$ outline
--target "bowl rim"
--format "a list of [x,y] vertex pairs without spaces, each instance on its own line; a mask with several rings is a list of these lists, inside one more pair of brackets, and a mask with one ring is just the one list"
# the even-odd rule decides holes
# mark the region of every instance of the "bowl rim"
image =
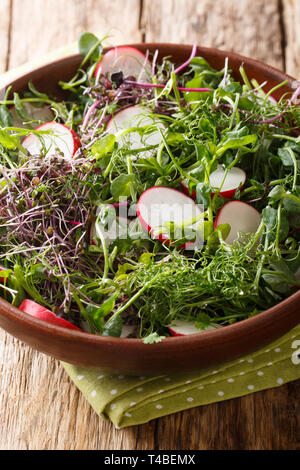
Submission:
[[[0,316],[5,316],[10,320],[19,322],[33,330],[36,333],[48,335],[55,335],[58,340],[63,340],[68,338],[71,340],[77,340],[83,344],[105,345],[114,347],[121,344],[130,349],[149,349],[149,345],[143,343],[143,339],[131,338],[123,338],[107,336],[103,336],[76,330],[67,329],[56,325],[51,324],[27,314],[0,297]],[[231,340],[232,336],[236,336],[239,332],[245,332],[251,329],[260,329],[273,322],[283,315],[281,309],[286,307],[291,303],[300,304],[300,289],[272,307],[254,316],[215,330],[211,330],[197,333],[191,335],[167,337],[158,343],[151,344],[151,348],[160,349],[169,349],[171,345],[178,346],[192,343],[196,344],[207,340],[211,341],[215,339],[217,343],[221,337],[223,344]],[[218,48],[198,46],[198,50],[211,54],[233,57],[246,65],[254,66],[265,72],[271,73],[277,77],[281,81],[288,80],[290,85],[299,81],[282,71],[259,60]],[[32,74],[41,73],[62,64],[67,61],[71,62],[75,62],[83,57],[78,53],[76,53],[50,62],[21,75],[14,80],[4,85],[4,87],[15,86],[23,82],[28,83],[29,79],[32,78]],[[159,43],[148,42],[144,43],[121,44],[116,47],[129,46],[141,49],[165,47],[169,48],[179,47],[189,52],[192,47],[192,44],[187,44],[167,43],[163,42]],[[115,46],[104,48],[104,52],[110,49]]]
[[[254,316],[215,330],[210,330],[197,333],[191,335],[166,337],[159,343],[151,344],[151,347],[169,348],[170,343],[178,346],[192,342],[197,342],[198,339],[217,340],[222,337],[223,344],[237,333],[248,330],[250,326],[256,329],[261,329],[278,319],[282,314],[281,308],[289,306],[290,302],[300,303],[300,290],[268,309]],[[143,339],[133,338],[123,338],[107,336],[103,336],[82,331],[64,328],[60,326],[48,323],[23,312],[0,297],[0,316],[4,315],[20,322],[38,332],[48,334],[55,334],[57,339],[78,339],[81,343],[108,344],[114,346],[122,344],[127,346],[131,345],[134,349],[138,345],[148,349],[149,345],[144,343]]]

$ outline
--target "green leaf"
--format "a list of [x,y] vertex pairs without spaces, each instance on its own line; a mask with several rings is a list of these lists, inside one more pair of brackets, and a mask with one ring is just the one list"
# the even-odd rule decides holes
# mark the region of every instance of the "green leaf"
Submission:
[[225,224],[221,224],[216,227],[215,232],[221,234],[222,239],[225,240],[228,236],[230,232],[231,228],[230,224],[224,223]]
[[300,202],[295,201],[294,199],[289,198],[285,197],[283,201],[283,205],[287,212],[293,214],[300,214]]
[[185,140],[185,138],[183,134],[181,133],[172,132],[168,132],[166,139],[166,140],[168,144],[172,145],[184,142]]
[[126,275],[128,271],[132,271],[132,270],[136,269],[134,265],[127,263],[123,263],[125,264],[119,264],[118,266],[118,270],[115,275],[115,278],[119,278],[117,277],[122,276]]
[[287,293],[290,289],[290,287],[287,282],[283,280],[282,276],[274,273],[275,274],[263,274],[262,277],[266,283],[270,285],[275,292],[278,292],[283,294]]
[[28,88],[34,96],[35,96],[41,99],[42,100],[48,100],[49,98],[47,94],[40,92],[37,90],[31,80],[28,83]]
[[116,315],[118,316],[113,317],[106,322],[103,329],[102,336],[106,336],[119,337],[121,336],[122,330],[123,325],[121,315]]
[[[266,235],[270,241],[274,241],[276,237],[278,221],[278,210],[268,206],[262,210],[262,217],[267,229]],[[281,217],[279,233],[279,241],[283,241],[287,237],[289,230],[289,223],[287,218],[283,211],[281,211]]]
[[122,174],[115,178],[112,182],[110,188],[111,193],[114,199],[118,199],[120,196],[129,197],[131,193],[131,185],[135,183],[135,175],[131,174]]
[[165,336],[161,336],[154,332],[143,338],[143,343],[146,344],[152,344],[161,342],[164,338],[165,340]]
[[199,163],[199,165],[195,168],[190,171],[189,170],[189,175],[196,179],[200,182],[203,182],[205,175],[205,167],[203,163]]
[[212,232],[212,229],[211,224],[209,221],[205,220],[203,221],[199,221],[197,224],[197,229],[196,227],[197,235],[197,239],[199,239],[203,241],[208,239],[208,238]]
[[284,188],[282,186],[278,185],[271,190],[268,196],[269,197],[275,200],[280,200],[284,197],[286,193]]
[[31,120],[29,116],[28,115],[26,108],[20,99],[19,95],[16,93],[14,93],[14,104],[16,113],[19,118],[23,121],[29,121]]
[[112,134],[108,134],[97,141],[91,148],[91,152],[96,159],[97,160],[103,157],[112,152],[115,143],[116,137]]
[[278,156],[279,156],[281,161],[284,166],[293,166],[294,164],[290,151],[288,148],[282,148],[278,149]]
[[0,105],[0,125],[2,125],[4,127],[11,127],[13,124],[13,117],[10,111],[4,105]]
[[97,224],[99,221],[101,225],[107,230],[112,224],[116,218],[116,210],[113,206],[102,204],[104,205],[99,206],[99,212],[96,221]]
[[204,210],[205,208],[206,210],[210,203],[211,194],[212,192],[211,187],[204,183],[198,183],[196,186],[196,198],[197,204],[202,205],[203,205]]
[[[185,92],[184,94],[186,102],[188,103],[205,99],[210,92]],[[194,78],[186,83],[185,86],[187,88],[200,88],[203,86],[203,82],[202,78]]]
[[10,269],[2,269],[0,272],[0,278],[8,278],[11,274],[13,271]]
[[[224,152],[230,149],[245,147],[251,144],[252,146],[252,150],[257,141],[258,137],[257,135],[253,134],[252,135],[248,135],[243,137],[232,137],[228,138],[219,144],[217,148],[217,152],[215,152],[219,155],[223,154]],[[249,150],[250,152],[250,149],[246,149]]]
[[211,323],[211,319],[210,316],[204,313],[202,313],[198,315],[195,321],[195,327],[201,330],[206,330],[210,324]]
[[101,43],[97,37],[93,34],[89,32],[83,32],[79,38],[78,46],[79,50],[79,53],[86,58],[87,56],[91,62],[96,62],[101,59],[102,51],[102,47]]
[[88,318],[99,332],[102,333],[104,326],[104,318],[111,313],[114,308],[116,299],[119,294],[118,292],[103,302],[101,306],[99,307],[92,305],[91,304],[86,307],[86,313]]
[[221,225],[217,226],[215,230],[211,233],[210,234],[207,239],[207,246],[208,250],[217,248],[220,242],[220,234],[222,239],[226,241],[226,239],[229,234],[231,228],[229,224],[219,224]]
[[71,90],[76,87],[85,83],[87,79],[87,75],[85,71],[79,68],[76,74],[69,82],[65,82],[61,81],[58,82],[62,89],[67,90]]
[[240,95],[243,93],[243,89],[241,84],[238,82],[231,82],[222,87],[224,91],[228,92],[232,94],[239,93]]
[[146,266],[150,265],[153,261],[154,253],[146,252],[144,252],[139,258],[138,262],[146,265]]
[[19,139],[17,136],[10,135],[9,133],[5,131],[0,129],[0,144],[5,148],[9,150],[13,150],[17,148],[18,148],[20,140]]

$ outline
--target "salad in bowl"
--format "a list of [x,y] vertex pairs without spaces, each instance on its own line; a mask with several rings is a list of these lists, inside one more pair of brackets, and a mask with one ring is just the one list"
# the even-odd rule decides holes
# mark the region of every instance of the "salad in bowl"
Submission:
[[33,81],[29,81],[25,92],[11,94],[10,87],[0,104],[0,163],[1,175],[0,216],[0,236],[1,296],[20,310],[50,324],[103,336],[142,339],[145,344],[158,343],[168,336],[184,336],[222,328],[257,315],[292,295],[300,287],[300,183],[299,86],[291,93],[278,94],[286,84],[285,80],[268,90],[268,83],[249,79],[241,63],[239,81],[233,76],[226,57],[222,69],[215,69],[192,47],[186,61],[177,65],[170,56],[161,57],[158,50],[144,53],[132,46],[113,47],[103,52],[102,42],[91,33],[84,33],[78,41],[82,59],[76,73],[70,80],[57,82],[65,97],[60,99],[37,89]]

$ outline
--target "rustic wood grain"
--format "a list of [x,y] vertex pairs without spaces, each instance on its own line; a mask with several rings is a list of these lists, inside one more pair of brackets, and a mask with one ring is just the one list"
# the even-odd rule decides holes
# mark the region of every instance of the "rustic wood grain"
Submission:
[[14,449],[23,450],[27,449],[100,450],[131,449],[158,450],[233,449],[300,449],[300,409],[299,405],[300,381],[288,384],[279,388],[257,393],[249,396],[197,408],[165,417],[146,424],[122,430],[115,430],[112,424],[101,419],[93,410],[70,380],[59,362],[33,350],[1,331],[0,338],[0,375],[1,379],[0,408],[0,450]]
[[[67,450],[100,449],[144,449],[148,450],[185,449],[300,449],[300,418],[299,407],[300,381],[245,397],[193,409],[162,418],[143,425],[123,430],[115,430],[112,424],[104,421],[95,413],[64,371],[59,362],[31,349],[0,330],[0,449],[62,449]],[[46,53],[74,41],[83,30],[91,30],[101,35],[112,34],[111,43],[133,42],[142,40],[193,43],[209,45],[255,57],[281,68],[286,64],[289,74],[300,75],[299,57],[300,39],[298,29],[300,10],[299,0],[203,0],[82,0],[0,0],[0,71],[19,65],[29,60],[39,59]]]
[[142,23],[146,41],[192,43],[196,43],[202,46],[209,46],[240,53],[258,59],[282,69],[283,67],[281,32],[278,0],[269,0],[265,2],[261,0],[223,0],[219,1],[209,0],[196,1],[174,0],[144,0]]
[[8,63],[10,42],[11,6],[11,0],[0,0],[0,74],[7,70]]
[[299,0],[283,0],[282,2],[283,28],[285,37],[284,39],[285,57],[286,69],[287,73],[300,80],[300,4]]
[[14,67],[29,61],[42,58],[46,52],[50,52],[58,48],[63,47],[76,40],[83,31],[89,31],[97,33],[101,38],[109,34],[108,43],[116,44],[127,42],[140,42],[142,38],[139,28],[139,0],[122,0],[122,8],[119,0],[102,1],[94,0],[12,0],[12,16],[9,67]]

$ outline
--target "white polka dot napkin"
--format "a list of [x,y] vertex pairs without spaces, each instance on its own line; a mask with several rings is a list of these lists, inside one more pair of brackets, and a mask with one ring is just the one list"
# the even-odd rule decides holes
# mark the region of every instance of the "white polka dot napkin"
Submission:
[[98,370],[79,367],[64,363],[62,364],[76,385],[82,392],[95,410],[105,419],[110,419],[117,428],[121,428],[143,423],[156,418],[190,408],[242,396],[262,390],[275,387],[300,378],[300,324],[287,334],[267,347],[240,359],[211,368],[190,373],[173,374],[155,377],[133,377],[122,375],[110,375]]

